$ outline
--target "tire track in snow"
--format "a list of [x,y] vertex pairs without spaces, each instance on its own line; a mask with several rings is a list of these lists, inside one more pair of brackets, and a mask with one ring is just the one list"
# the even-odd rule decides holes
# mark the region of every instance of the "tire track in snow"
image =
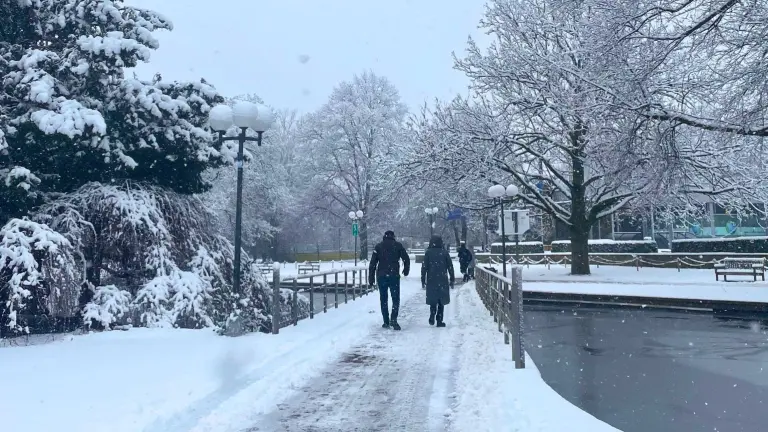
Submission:
[[447,328],[436,328],[427,324],[428,310],[423,295],[416,295],[401,306],[401,332],[384,329],[372,333],[370,340],[345,353],[341,360],[329,368],[274,411],[260,419],[247,432],[304,432],[411,431],[445,431],[455,378],[457,339],[449,319],[457,315],[451,311],[453,303],[446,308]]

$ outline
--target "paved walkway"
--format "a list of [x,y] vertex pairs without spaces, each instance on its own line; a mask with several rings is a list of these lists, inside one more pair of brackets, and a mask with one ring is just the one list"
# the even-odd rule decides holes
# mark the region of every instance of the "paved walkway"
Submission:
[[451,326],[453,318],[458,317],[454,302],[446,308],[446,328],[437,328],[428,324],[428,308],[422,296],[417,295],[401,306],[401,332],[379,328],[373,331],[369,340],[342,355],[339,360],[298,392],[296,396],[277,407],[275,411],[265,416],[249,432],[272,432],[411,431],[415,432],[442,431],[450,428],[447,413],[454,402],[453,398],[459,341],[459,331]]

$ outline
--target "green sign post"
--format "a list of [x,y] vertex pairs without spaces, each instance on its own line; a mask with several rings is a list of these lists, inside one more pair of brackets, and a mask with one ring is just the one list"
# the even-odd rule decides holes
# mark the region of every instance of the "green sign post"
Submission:
[[358,235],[358,222],[357,224],[356,222],[352,224],[352,235],[355,237],[359,236]]

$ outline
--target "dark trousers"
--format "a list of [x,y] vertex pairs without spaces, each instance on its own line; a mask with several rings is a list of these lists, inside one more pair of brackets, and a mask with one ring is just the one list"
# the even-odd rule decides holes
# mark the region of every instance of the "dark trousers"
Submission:
[[[380,297],[381,311],[384,323],[396,323],[398,317],[400,302],[400,280],[399,276],[383,276],[378,278],[378,282]],[[392,301],[391,320],[388,307],[388,290],[391,293]]]
[[444,305],[439,300],[437,304],[431,304],[430,307],[430,316],[436,316],[437,323],[438,322],[443,322],[444,310]]

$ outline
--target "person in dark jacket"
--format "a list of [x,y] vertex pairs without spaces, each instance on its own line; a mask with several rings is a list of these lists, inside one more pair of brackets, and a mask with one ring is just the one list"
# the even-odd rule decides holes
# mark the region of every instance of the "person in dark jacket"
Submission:
[[[408,276],[410,268],[410,260],[403,245],[395,240],[395,235],[393,231],[386,231],[382,242],[376,245],[372,254],[369,267],[369,285],[374,285],[377,280],[380,294],[381,311],[384,323],[381,327],[386,328],[392,327],[395,331],[402,329],[397,321],[400,303],[400,285],[399,260],[403,260],[403,275]],[[388,309],[388,290],[391,294],[392,302],[391,318]]]
[[470,278],[469,266],[473,259],[473,256],[470,250],[466,247],[466,243],[462,241],[460,247],[458,251],[458,255],[460,266],[460,270],[463,275],[463,281],[467,282]]
[[444,314],[444,306],[450,303],[450,287],[454,285],[454,270],[452,261],[449,253],[443,246],[443,242],[441,236],[432,236],[429,246],[425,253],[421,271],[421,281],[426,290],[426,302],[430,307],[429,325],[434,325],[437,320],[437,327],[444,327],[446,326],[443,320]]

